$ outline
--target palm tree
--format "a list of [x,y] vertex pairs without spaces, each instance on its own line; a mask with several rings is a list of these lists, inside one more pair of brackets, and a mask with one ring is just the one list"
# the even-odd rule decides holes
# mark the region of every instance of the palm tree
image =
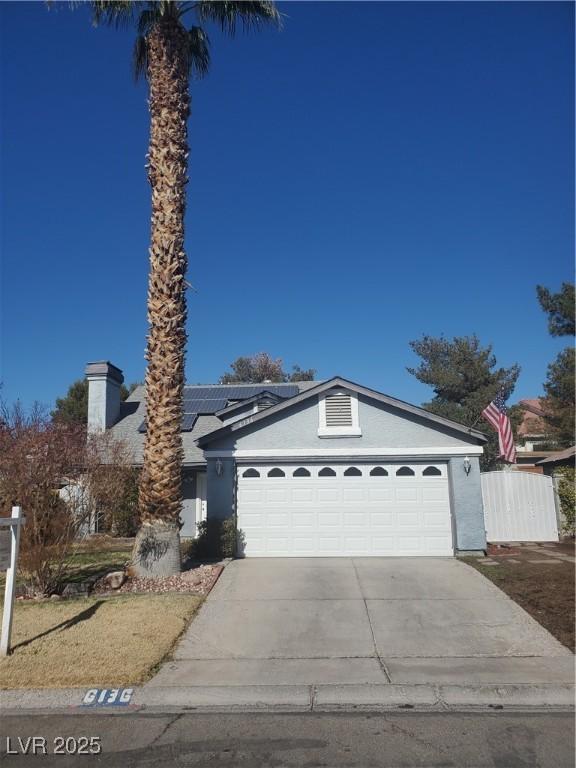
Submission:
[[[216,23],[224,32],[234,36],[238,23],[248,31],[264,24],[280,25],[280,15],[274,3],[266,0],[241,2],[215,0],[142,2],[98,0],[91,2],[94,24],[134,23],[138,32],[134,52],[135,75],[146,75],[149,87],[150,137],[148,157],[148,175],[152,191],[150,266],[148,290],[148,322],[146,387],[147,407],[147,427],[139,495],[141,523],[133,551],[133,570],[136,575],[166,576],[180,571],[179,518],[182,504],[181,471],[183,454],[181,434],[186,338],[186,279],[187,259],[184,247],[184,221],[188,158],[187,125],[190,101],[189,81],[191,76],[203,77],[209,70],[209,40],[202,26],[207,22]],[[198,24],[186,26],[188,14],[195,14]]]

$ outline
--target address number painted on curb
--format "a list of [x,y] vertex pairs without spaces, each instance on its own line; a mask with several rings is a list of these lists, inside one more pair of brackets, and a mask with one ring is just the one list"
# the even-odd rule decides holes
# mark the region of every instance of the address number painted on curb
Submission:
[[130,703],[133,692],[132,688],[124,689],[89,689],[85,694],[82,702],[84,706],[125,706]]

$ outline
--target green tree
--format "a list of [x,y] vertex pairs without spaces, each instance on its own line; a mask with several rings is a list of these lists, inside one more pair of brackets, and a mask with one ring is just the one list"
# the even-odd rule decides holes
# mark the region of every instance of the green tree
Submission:
[[[135,74],[146,76],[149,90],[150,136],[148,155],[148,176],[152,193],[150,263],[147,306],[149,327],[146,354],[147,426],[139,491],[139,509],[141,524],[133,550],[133,568],[138,575],[165,576],[180,571],[179,526],[182,505],[181,472],[183,454],[180,428],[183,404],[186,333],[186,281],[187,259],[184,247],[184,224],[188,162],[187,122],[190,112],[190,76],[202,77],[208,72],[210,61],[210,44],[203,25],[213,22],[232,37],[239,23],[248,31],[267,23],[279,26],[280,16],[273,2],[258,0],[235,2],[224,0],[137,2],[130,0],[91,0],[94,24],[134,24],[137,30],[134,54]],[[188,25],[189,14],[195,15],[197,23]]]
[[220,383],[224,384],[245,383],[259,384],[264,382],[279,383],[303,381],[314,381],[315,369],[302,370],[299,365],[294,365],[290,374],[283,370],[283,362],[281,358],[273,359],[268,353],[262,352],[249,357],[238,357],[230,366],[232,371],[226,372],[220,379]]
[[[550,437],[559,448],[574,445],[575,399],[575,357],[574,346],[564,348],[547,368],[547,380],[544,384],[545,396],[542,400],[543,409],[550,428]],[[573,283],[563,283],[560,292],[553,294],[543,286],[537,286],[537,294],[541,307],[548,315],[548,328],[551,336],[575,336],[575,310],[574,306],[575,292]]]
[[[88,405],[88,381],[85,379],[79,379],[71,384],[65,397],[56,399],[56,407],[51,413],[51,418],[56,422],[70,424],[86,425],[87,421]],[[138,385],[134,383],[128,388],[121,384],[120,392],[121,400],[124,401]]]
[[560,291],[554,294],[544,287],[539,285],[536,289],[539,302],[543,311],[548,314],[548,325],[549,331],[552,336],[556,336],[575,335],[575,288],[573,283],[563,283]]
[[[418,367],[406,369],[421,382],[431,387],[435,393],[432,400],[422,405],[426,410],[483,432],[489,437],[480,461],[483,472],[499,467],[498,454],[498,438],[496,432],[482,417],[482,412],[501,390],[507,399],[512,392],[520,372],[518,364],[507,368],[498,367],[491,345],[483,347],[476,336],[456,337],[451,340],[441,337],[437,338],[425,335],[422,339],[410,342],[411,349],[422,359]],[[512,427],[517,426],[518,416],[511,413]]]
[[555,442],[558,448],[568,447],[574,444],[575,405],[575,351],[573,347],[566,347],[548,367],[547,378],[544,385],[545,397],[541,400],[547,421],[550,427],[550,436]]

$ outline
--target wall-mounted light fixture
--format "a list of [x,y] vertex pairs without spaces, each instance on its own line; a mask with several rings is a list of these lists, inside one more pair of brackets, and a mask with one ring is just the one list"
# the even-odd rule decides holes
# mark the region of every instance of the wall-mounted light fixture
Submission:
[[468,476],[471,470],[471,462],[468,456],[466,456],[463,461],[463,467],[466,474]]
[[215,467],[216,473],[218,477],[222,476],[224,468],[222,461],[218,458],[216,462]]

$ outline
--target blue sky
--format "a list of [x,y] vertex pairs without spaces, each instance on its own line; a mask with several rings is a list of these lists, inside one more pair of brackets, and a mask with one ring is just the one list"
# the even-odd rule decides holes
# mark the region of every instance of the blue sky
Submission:
[[[567,340],[550,338],[534,292],[537,282],[555,289],[573,277],[574,6],[568,3],[283,3],[284,31],[226,39],[211,29],[213,64],[209,78],[192,84],[190,179],[186,227],[190,268],[187,374],[189,383],[216,381],[235,357],[265,350],[291,364],[317,368],[318,379],[337,374],[419,404],[432,394],[405,370],[416,362],[408,342],[425,334],[450,336],[476,333],[484,343],[492,343],[500,365],[521,364],[522,374],[513,399],[540,394],[547,366]],[[149,191],[144,168],[148,128],[145,84],[133,85],[130,68],[132,31],[91,28],[86,8],[76,11],[35,3],[0,3],[2,35],[2,185],[0,374],[4,399],[51,403],[79,376],[88,360],[108,359],[122,368],[128,381],[143,379],[144,366]]]

